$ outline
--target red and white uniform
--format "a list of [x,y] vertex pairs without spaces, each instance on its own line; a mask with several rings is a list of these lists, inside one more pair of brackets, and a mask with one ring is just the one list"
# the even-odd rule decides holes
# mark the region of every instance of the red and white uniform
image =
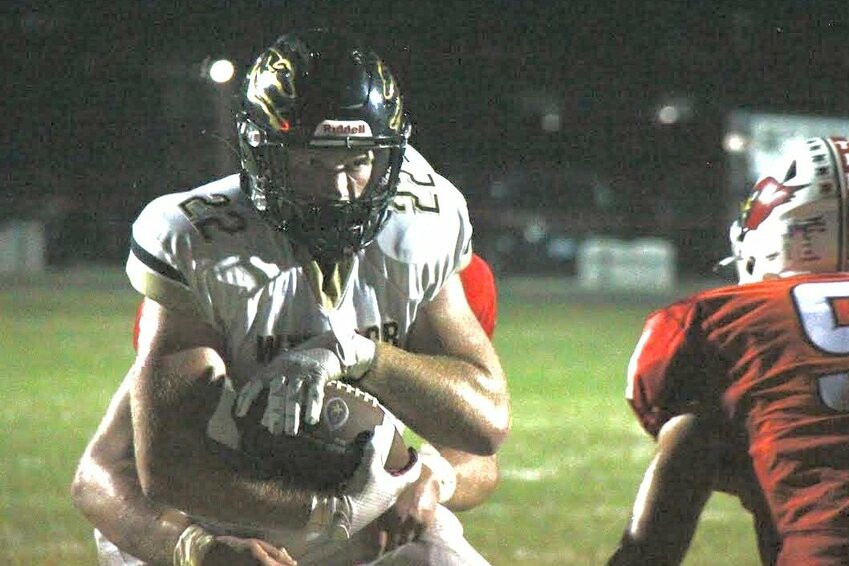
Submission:
[[700,292],[654,313],[649,317],[629,365],[626,395],[644,428],[655,437],[664,423],[675,414],[721,409],[727,418],[743,427],[748,436],[749,453],[784,544],[780,564],[828,564],[849,563],[849,274],[797,276]]

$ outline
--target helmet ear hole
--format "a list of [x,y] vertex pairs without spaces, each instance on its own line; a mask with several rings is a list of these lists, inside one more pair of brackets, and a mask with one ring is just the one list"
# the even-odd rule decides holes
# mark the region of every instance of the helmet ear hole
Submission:
[[748,274],[751,275],[753,274],[755,265],[755,258],[750,256],[746,262],[745,269]]

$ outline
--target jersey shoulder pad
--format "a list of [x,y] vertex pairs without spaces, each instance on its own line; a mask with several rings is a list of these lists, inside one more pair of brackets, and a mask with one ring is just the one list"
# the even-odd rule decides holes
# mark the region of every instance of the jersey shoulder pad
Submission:
[[468,265],[471,257],[471,241],[472,229],[464,196],[452,183],[437,173],[416,151],[412,149],[408,154],[401,171],[397,193],[390,206],[388,220],[376,239],[376,247],[387,259],[404,266],[405,271],[415,272],[422,298],[426,300],[432,299],[450,277]]
[[214,222],[215,226],[210,227],[204,221],[213,216],[227,215],[234,209],[239,209],[243,196],[239,188],[238,176],[234,175],[202,186],[192,190],[161,195],[150,202],[142,211],[133,224],[132,233],[133,239],[140,244],[151,244],[150,248],[156,248],[156,241],[162,241],[179,236],[207,240],[211,239],[210,228],[220,227],[220,222]]
[[163,195],[150,202],[142,211],[132,226],[131,248],[126,268],[131,284],[144,295],[168,307],[195,312],[199,309],[197,289],[201,278],[200,271],[204,265],[216,265],[219,257],[237,252],[251,236],[242,236],[253,230],[262,229],[246,206],[239,185],[238,175],[233,175],[189,191]]
[[461,192],[448,180],[437,173],[415,149],[408,147],[400,174],[397,192],[390,206],[390,215],[386,225],[378,237],[379,244],[387,254],[399,261],[406,263],[427,262],[448,254],[453,257],[458,269],[467,266],[471,256],[471,228],[466,201]]
[[[696,310],[695,296],[676,302],[649,315],[646,321],[641,335],[627,366],[626,397],[642,426],[649,434],[656,436],[665,422],[674,415],[670,401],[675,396],[682,377],[680,370],[687,366],[678,362],[687,357],[692,344],[690,330]],[[686,375],[684,379],[692,376]]]

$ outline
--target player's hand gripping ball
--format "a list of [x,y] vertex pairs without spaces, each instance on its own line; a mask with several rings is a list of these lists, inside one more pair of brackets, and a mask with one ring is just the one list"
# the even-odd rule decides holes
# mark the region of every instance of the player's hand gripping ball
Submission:
[[265,393],[259,396],[244,417],[234,417],[240,436],[240,449],[254,461],[258,472],[265,477],[288,477],[299,487],[324,491],[337,489],[350,479],[362,456],[362,446],[370,437],[376,426],[389,420],[395,427],[384,468],[391,472],[404,470],[410,463],[412,457],[398,427],[396,418],[371,395],[345,382],[335,380],[327,383],[319,422],[314,425],[305,425],[298,435],[273,435],[261,423],[267,399]]

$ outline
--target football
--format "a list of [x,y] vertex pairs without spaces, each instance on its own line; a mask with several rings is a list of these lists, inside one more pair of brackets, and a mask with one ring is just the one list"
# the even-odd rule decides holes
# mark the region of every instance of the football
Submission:
[[[349,384],[339,381],[331,381],[326,384],[321,417],[316,425],[305,425],[297,436],[272,435],[261,423],[267,400],[267,394],[261,393],[244,417],[234,417],[241,438],[241,451],[250,456],[264,476],[289,478],[298,486],[310,489],[329,490],[337,488],[350,478],[361,459],[362,447],[376,426],[388,419],[394,423],[395,418],[375,397]],[[396,428],[385,467],[387,471],[399,471],[408,466],[412,457],[400,431]]]

